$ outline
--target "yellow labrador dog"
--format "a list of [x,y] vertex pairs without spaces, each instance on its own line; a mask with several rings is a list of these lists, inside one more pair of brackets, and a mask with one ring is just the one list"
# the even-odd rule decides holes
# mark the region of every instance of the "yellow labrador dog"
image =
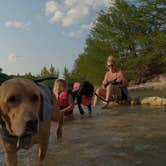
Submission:
[[[48,145],[49,137],[50,133],[51,121],[52,118],[58,120],[57,136],[61,137],[62,129],[62,124],[60,120],[61,118],[60,112],[55,111],[55,107],[50,100],[52,96],[47,87],[42,84],[37,84],[30,80],[21,78],[15,78],[17,79],[12,79],[4,82],[0,87],[0,113],[1,133],[2,141],[5,153],[6,165],[10,166],[17,165],[17,152],[20,148],[24,148],[28,149],[30,147],[35,144],[39,144],[38,151],[39,161],[42,161],[45,157]],[[55,117],[55,112],[58,117]]]

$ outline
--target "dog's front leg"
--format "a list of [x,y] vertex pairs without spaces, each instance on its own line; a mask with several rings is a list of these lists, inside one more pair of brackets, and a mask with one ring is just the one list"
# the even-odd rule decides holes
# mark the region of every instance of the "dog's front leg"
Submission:
[[4,140],[3,145],[4,145],[5,159],[6,166],[17,166],[17,153],[16,146],[9,143],[5,141]]
[[83,109],[81,105],[81,98],[78,94],[77,99],[77,104],[81,115],[84,115],[84,113]]
[[78,107],[81,115],[84,115],[84,112],[82,108],[81,104],[78,104]]
[[49,139],[50,133],[50,120],[45,122],[44,121],[45,125],[41,128],[40,135],[40,137],[38,151],[38,156],[40,161],[44,160],[47,150],[48,146]]
[[41,141],[44,143],[39,143],[38,154],[39,160],[42,161],[44,160],[47,150],[48,146],[48,140],[46,143],[46,139],[45,141]]
[[88,109],[90,117],[92,114],[92,106],[90,105],[88,105]]

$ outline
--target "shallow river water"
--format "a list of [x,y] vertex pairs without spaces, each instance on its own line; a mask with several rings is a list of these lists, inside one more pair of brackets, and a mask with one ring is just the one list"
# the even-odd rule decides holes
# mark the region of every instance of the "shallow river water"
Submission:
[[[165,166],[166,164],[166,108],[162,107],[136,106],[125,106],[121,107],[118,107],[107,110],[103,110],[99,108],[93,111],[93,116],[88,118],[88,114],[83,118],[80,117],[77,109],[75,109],[75,116],[73,120],[65,121],[63,132],[63,138],[61,142],[57,142],[55,138],[54,123],[52,125],[50,140],[46,158],[42,165],[47,166]],[[35,146],[29,150],[21,150],[18,154],[18,161],[20,166],[31,166],[35,165],[37,154],[37,146]],[[4,165],[3,155],[3,151],[0,145],[0,166]],[[131,94],[134,95],[133,91]]]

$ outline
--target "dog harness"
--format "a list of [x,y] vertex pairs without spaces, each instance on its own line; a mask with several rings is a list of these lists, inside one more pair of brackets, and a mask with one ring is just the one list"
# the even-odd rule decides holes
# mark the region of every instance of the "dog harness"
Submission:
[[53,103],[51,90],[44,84],[42,83],[37,83],[38,86],[42,94],[43,98],[43,108],[42,112],[39,113],[39,116],[40,122],[45,120],[51,117],[53,113]]
[[84,95],[81,96],[81,101],[84,106],[89,106],[91,103],[91,97],[88,97]]
[[[51,117],[53,113],[53,108],[52,95],[50,89],[45,85],[41,83],[36,83],[38,87],[42,94],[43,98],[43,110],[38,114],[39,118],[39,126],[41,122]],[[32,134],[25,134],[19,137],[18,136],[14,136],[10,135],[6,127],[6,125],[4,121],[2,124],[2,129],[1,127],[0,133],[2,137],[5,141],[12,142],[10,143],[16,144],[17,148],[19,148],[22,144],[26,149],[26,145],[29,145],[31,141],[32,137]]]

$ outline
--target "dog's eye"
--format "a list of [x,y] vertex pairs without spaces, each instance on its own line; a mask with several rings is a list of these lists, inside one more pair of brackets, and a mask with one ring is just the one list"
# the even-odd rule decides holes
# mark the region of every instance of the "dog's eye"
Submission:
[[16,96],[10,96],[7,100],[7,102],[12,104],[16,102],[17,100]]
[[34,94],[34,95],[31,96],[31,101],[36,102],[40,99],[39,98],[38,96]]

